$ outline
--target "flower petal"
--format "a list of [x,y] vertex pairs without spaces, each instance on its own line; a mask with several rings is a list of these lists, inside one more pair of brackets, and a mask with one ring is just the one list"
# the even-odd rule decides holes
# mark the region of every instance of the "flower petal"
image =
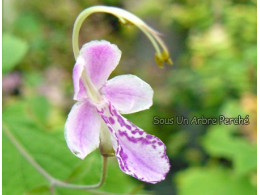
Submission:
[[113,147],[116,152],[116,156],[120,167],[122,171],[140,180],[150,183],[156,183],[165,179],[166,175],[170,168],[169,160],[166,154],[166,147],[160,139],[152,135],[148,134],[126,119],[119,114],[117,110],[113,108],[114,107],[110,105],[98,111],[110,130]]
[[74,153],[78,158],[84,159],[85,157],[99,146],[99,134],[101,123],[101,119],[95,107],[88,101],[79,102],[74,105],[71,110],[68,116],[65,126],[65,138],[68,146],[72,153]]
[[98,89],[104,84],[113,70],[115,69],[119,62],[121,56],[121,52],[116,45],[112,44],[107,41],[104,40],[100,41],[92,41],[88,43],[83,46],[80,52],[80,56],[84,59],[86,71],[92,82],[94,86]]
[[101,91],[111,103],[119,112],[123,114],[127,114],[136,112],[150,108],[152,104],[153,94],[153,90],[148,83],[147,83],[138,77],[134,75],[123,75],[117,76],[109,80],[104,87],[102,87]]
[[82,57],[78,57],[77,61],[73,69],[73,76],[74,94],[74,100],[80,101],[87,97],[87,89],[85,87],[81,78],[82,72],[83,74],[84,66],[84,61]]

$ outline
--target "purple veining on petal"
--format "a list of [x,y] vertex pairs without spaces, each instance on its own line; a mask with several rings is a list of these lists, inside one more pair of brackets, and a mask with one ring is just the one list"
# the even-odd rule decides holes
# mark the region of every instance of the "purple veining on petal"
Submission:
[[[105,121],[110,131],[115,138],[115,142],[113,145],[120,168],[126,173],[140,180],[150,183],[156,183],[164,179],[170,168],[169,160],[166,154],[166,148],[160,139],[152,135],[146,133],[141,129],[134,125],[129,121],[123,117],[116,111],[111,104],[104,109],[104,113],[101,112],[102,118],[107,118],[110,120]],[[131,128],[134,127],[134,129]]]
[[115,122],[113,118],[111,117],[109,117],[109,122],[112,124],[116,123]]
[[122,166],[123,171],[129,171],[128,167],[126,167],[128,166],[124,164],[124,161],[128,158],[127,153],[126,155],[121,147],[121,150],[117,151],[120,155],[121,158],[119,158],[120,160],[119,161],[121,166],[120,167]]
[[159,146],[163,145],[163,143],[159,141],[158,144]]
[[109,122],[109,121],[107,117],[106,116],[102,116],[102,117],[106,124],[107,123]]
[[112,116],[114,115],[112,111],[112,108],[110,103],[109,106],[109,111]]
[[121,126],[121,127],[126,126],[126,125],[123,119],[122,118],[117,116],[117,120]]
[[136,129],[134,130],[130,133],[135,134],[139,131]]
[[113,129],[110,127],[107,128],[111,131],[109,132],[113,132]]
[[125,125],[128,130],[131,130],[132,128],[130,125],[126,124]]
[[137,132],[141,135],[143,135],[144,132],[142,131]]

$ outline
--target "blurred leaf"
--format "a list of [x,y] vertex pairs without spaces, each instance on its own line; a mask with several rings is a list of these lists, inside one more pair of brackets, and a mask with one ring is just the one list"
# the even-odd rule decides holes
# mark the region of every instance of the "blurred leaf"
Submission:
[[43,74],[42,76],[41,72],[36,72],[36,71],[34,72],[26,72],[25,75],[25,81],[26,85],[28,85],[30,87],[35,87],[41,84],[42,84],[43,80]]
[[45,97],[43,96],[37,96],[35,97],[31,97],[28,101],[29,106],[30,110],[29,110],[32,115],[33,119],[34,117],[36,121],[38,121],[43,124],[46,125],[47,121],[50,111],[50,107],[49,103]]
[[246,140],[237,140],[237,146],[236,151],[234,156],[235,168],[236,172],[240,175],[245,174],[249,172],[249,173],[253,171],[255,172],[257,169],[257,147],[254,145],[249,144]]
[[235,170],[238,175],[242,175],[247,173],[251,171],[255,171],[257,167],[257,158],[256,160],[257,153],[256,146],[251,144],[241,137],[235,137],[233,134],[234,131],[225,126],[216,126],[211,128],[207,134],[203,138],[203,145],[208,152],[213,156],[220,157],[224,157],[233,161]]
[[22,124],[22,125],[27,124],[25,125],[33,124],[29,117],[26,113],[27,104],[23,101],[18,101],[7,107],[3,109],[3,122],[13,124],[11,123]]
[[204,148],[213,156],[218,156],[225,157],[229,159],[232,159],[235,149],[236,151],[232,137],[228,134],[230,134],[230,129],[226,128],[224,127],[226,126],[213,126],[209,131],[202,139]]
[[26,192],[25,195],[40,195],[38,194],[44,195],[42,194],[46,195],[50,194],[50,190],[48,186],[40,186],[36,187]]
[[20,39],[10,34],[6,33],[4,34],[3,35],[3,74],[5,74],[11,71],[22,59],[25,55],[28,49],[28,47],[27,43]]
[[234,100],[226,100],[223,104],[220,110],[220,113],[226,117],[238,117],[239,114],[241,116],[244,117],[248,114],[246,113],[245,112],[241,107],[240,103],[238,101]]
[[[25,12],[27,13],[20,14],[19,17],[17,17],[13,25],[16,31],[25,36],[29,38],[31,36],[36,36],[41,33],[41,27],[42,23],[37,16],[37,15],[34,14],[29,12]],[[34,40],[33,42],[37,41],[38,40]]]
[[173,157],[177,155],[181,150],[181,148],[185,147],[186,143],[187,145],[188,140],[188,136],[186,132],[185,131],[181,131],[173,135],[171,135],[169,139],[169,143],[167,145],[168,147],[167,148],[169,155],[169,156]]
[[246,194],[251,195],[256,194],[256,188],[250,184],[247,178],[238,178],[234,177],[230,171],[226,169],[216,168],[191,168],[182,172],[177,175],[178,190],[178,194],[182,195],[199,194],[204,195],[208,194],[213,195],[242,195]]

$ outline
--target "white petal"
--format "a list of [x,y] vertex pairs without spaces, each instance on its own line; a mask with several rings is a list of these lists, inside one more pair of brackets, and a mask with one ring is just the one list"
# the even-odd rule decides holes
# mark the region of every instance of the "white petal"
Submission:
[[95,107],[88,101],[79,102],[74,105],[71,110],[68,116],[65,126],[65,137],[68,146],[71,151],[79,158],[84,159],[85,157],[99,146],[99,134],[101,123],[101,119]]
[[109,80],[106,84],[101,90],[101,91],[105,96],[118,111],[123,114],[127,114],[136,112],[150,108],[152,104],[153,94],[153,90],[149,84],[142,80],[138,77],[134,75],[123,75],[117,76]]

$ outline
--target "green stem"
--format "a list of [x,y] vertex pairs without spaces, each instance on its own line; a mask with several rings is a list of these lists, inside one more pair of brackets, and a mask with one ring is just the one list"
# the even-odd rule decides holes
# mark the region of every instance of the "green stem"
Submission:
[[80,185],[67,183],[55,178],[52,176],[40,166],[26,150],[22,145],[15,137],[8,128],[4,125],[3,126],[3,130],[6,135],[16,148],[27,161],[41,174],[49,181],[53,189],[56,186],[65,187],[63,188],[81,189],[85,190],[92,189],[96,189],[102,186],[104,183],[106,176],[107,169],[107,165],[108,157],[104,157],[103,155],[103,165],[102,172],[100,180],[97,184],[91,185]]

